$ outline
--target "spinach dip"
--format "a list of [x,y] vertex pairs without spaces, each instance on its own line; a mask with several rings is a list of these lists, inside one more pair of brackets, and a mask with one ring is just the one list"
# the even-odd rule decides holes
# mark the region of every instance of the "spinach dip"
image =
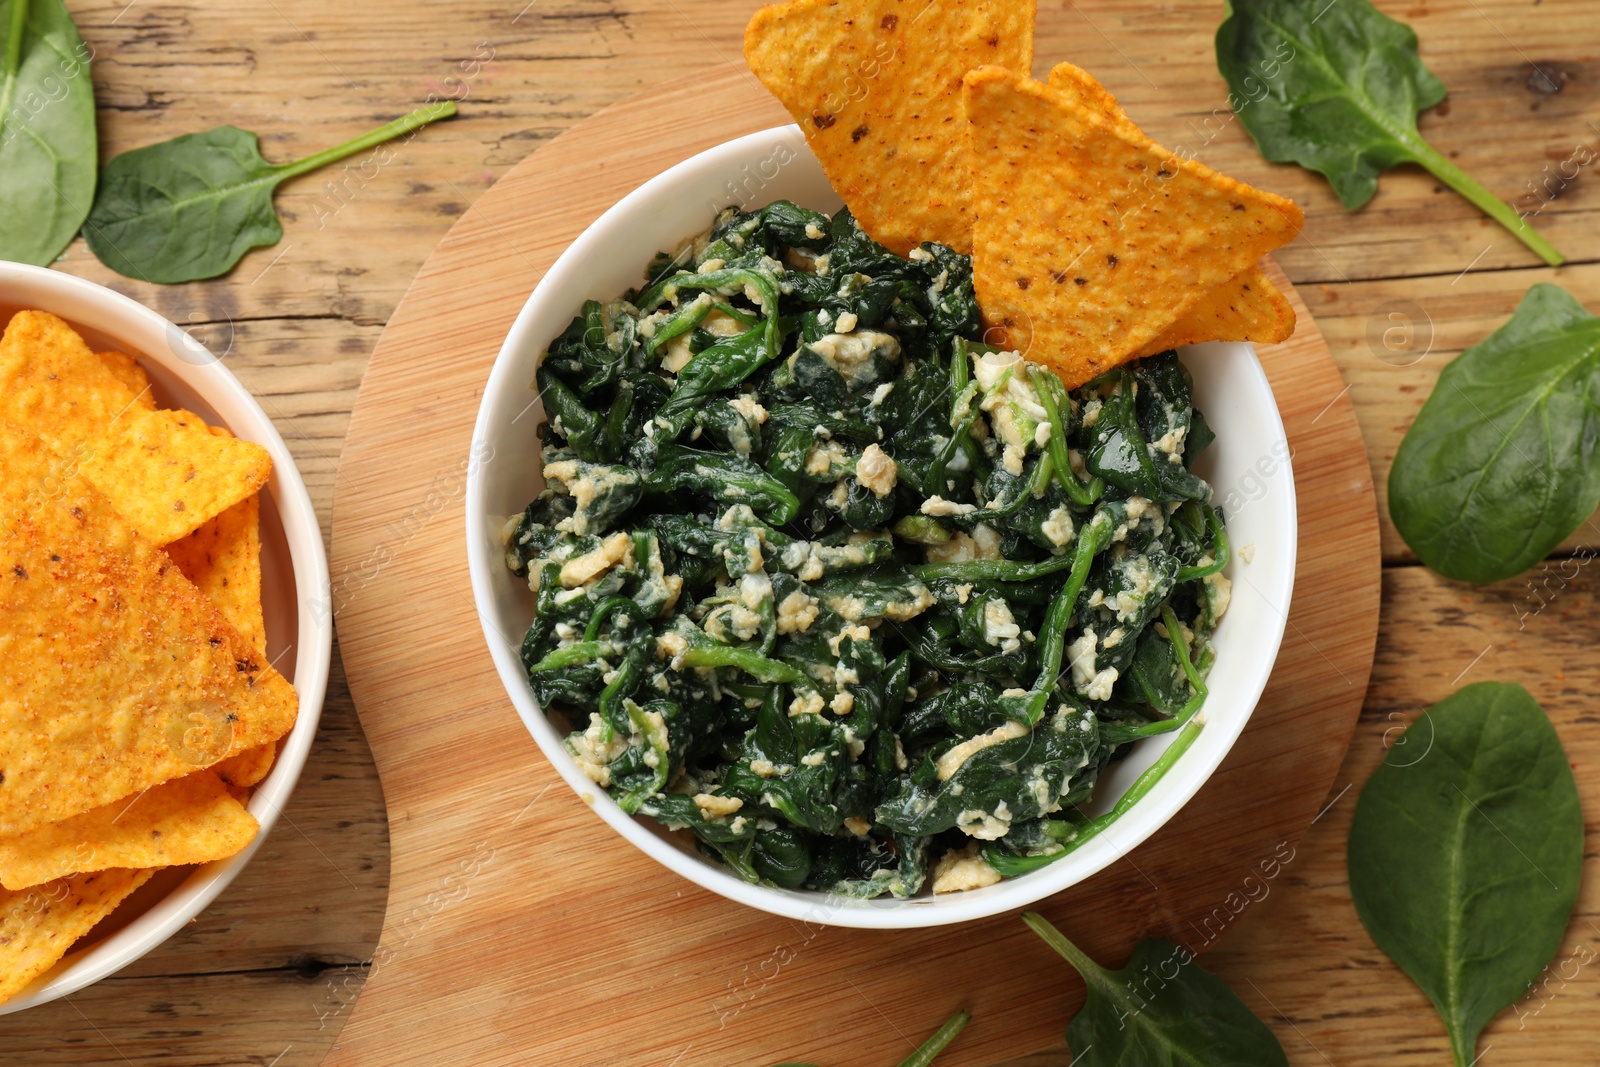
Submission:
[[[703,851],[749,881],[860,898],[970,889],[1045,865],[1084,842],[1138,798],[1199,729],[1210,638],[1229,601],[1227,538],[1209,486],[1190,467],[1212,438],[1176,354],[1169,352],[1119,367],[1071,393],[1046,369],[986,345],[968,257],[929,242],[903,259],[871,241],[844,210],[833,217],[780,201],[754,212],[725,209],[708,232],[648,266],[645,286],[609,303],[590,301],[543,357],[537,381],[547,419],[541,431],[546,490],[504,529],[507,563],[534,591],[537,615],[520,648],[533,695],[572,732],[565,744],[584,772],[626,810],[693,833]],[[1176,729],[1180,739],[1111,812],[1092,818],[1080,810],[1104,769],[1141,738]]]

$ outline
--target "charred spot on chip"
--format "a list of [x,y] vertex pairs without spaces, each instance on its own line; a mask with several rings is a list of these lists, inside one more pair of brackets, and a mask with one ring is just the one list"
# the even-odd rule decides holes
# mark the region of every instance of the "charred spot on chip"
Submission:
[[894,31],[898,24],[899,20],[898,15],[890,13],[884,16],[880,23],[881,28],[890,32]]
[[52,562],[60,562],[61,558],[58,554],[52,554],[50,558]]
[[182,512],[186,510],[185,502],[181,500],[173,501],[172,509],[176,512]]
[[1081,287],[1087,285],[1087,278],[1079,276],[1074,278],[1075,284]]
[[1019,289],[1027,290],[1032,284],[1031,278],[1025,277],[1019,277],[1016,282]]
[[1247,210],[1244,204],[1236,202],[1232,202],[1231,206],[1234,211],[1243,212]]
[[998,47],[1000,43],[1000,37],[998,34],[994,34],[985,40],[989,47]]
[[224,643],[224,639],[220,636],[214,635],[208,640],[211,647],[219,647]]
[[1114,254],[1108,254],[1107,257],[1108,266],[1112,268],[1116,268],[1119,262],[1118,257]]
[[259,670],[259,665],[253,659],[245,658],[236,658],[236,670],[241,673],[249,673]]
[[27,579],[28,573],[24,567],[20,565],[15,565],[13,568],[14,575],[19,579]]
[[0,785],[4,785],[6,778],[5,772],[0,770]]
[[1067,272],[1063,270],[1059,271],[1055,270],[1051,270],[1050,275],[1053,281],[1058,284],[1062,284],[1066,282],[1069,276]]
[[828,115],[813,113],[813,121],[817,129],[824,130],[833,126],[837,120],[835,115],[827,114]]
[[861,125],[854,129],[851,134],[852,143],[858,143],[866,136],[870,133],[870,127],[867,125]]

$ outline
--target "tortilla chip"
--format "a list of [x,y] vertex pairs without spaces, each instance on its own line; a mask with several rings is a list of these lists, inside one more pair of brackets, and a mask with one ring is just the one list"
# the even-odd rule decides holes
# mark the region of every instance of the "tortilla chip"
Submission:
[[55,965],[78,940],[151,877],[154,871],[118,869],[76,876],[19,892],[0,892],[0,1002],[10,999]]
[[260,499],[258,494],[249,497],[220,514],[189,535],[167,545],[165,550],[186,577],[219,608],[233,627],[246,637],[257,652],[264,654],[266,650],[265,629],[262,604],[259,526]]
[[277,742],[269,742],[223,760],[213,766],[212,771],[226,784],[237,789],[246,790],[258,784],[267,777],[275,763],[278,747]]
[[745,32],[745,57],[753,73],[776,95],[799,124],[833,186],[871,237],[902,255],[926,241],[935,241],[967,253],[973,247],[968,151],[961,118],[961,77],[981,65],[997,65],[1025,75],[1032,68],[1035,0],[793,0],[759,9]]
[[[187,537],[168,545],[167,551],[182,572],[219,608],[227,619],[264,656],[267,650],[262,606],[259,527],[260,494],[256,494],[218,516]],[[277,752],[277,742],[270,742],[217,763],[212,770],[227,784],[246,788],[260,783],[272,769]],[[224,436],[227,430],[212,426],[212,432]]]
[[[1186,345],[1215,340],[1278,343],[1292,336],[1296,319],[1291,305],[1259,269],[1252,267],[1210,292],[1187,314],[1135,354],[1139,358]],[[1053,88],[1076,97],[1081,105],[1097,110],[1119,130],[1142,136],[1112,95],[1097,79],[1070,63],[1060,63],[1050,71],[1049,84]]]
[[0,341],[0,416],[42,436],[60,454],[74,458],[78,472],[103,492],[141,534],[160,545],[178,539],[258,490],[270,476],[270,456],[259,445],[212,435],[203,420],[188,412],[150,409],[137,402],[137,398],[62,320],[45,312],[25,311],[15,314]]
[[973,281],[991,331],[986,340],[1025,351],[1030,359],[1048,365],[1072,388],[1135,356],[1200,303],[1208,293],[1254,266],[1259,257],[1294,238],[1304,218],[1292,201],[1251,188],[1167,151],[1133,129],[1114,123],[1097,105],[991,66],[966,75],[966,100],[975,157],[985,163],[974,171],[975,248]]
[[204,863],[232,856],[249,844],[260,828],[255,820],[230,794],[214,772],[202,771],[156,785],[149,789],[51,825],[40,827],[18,836],[0,840],[0,884],[8,890],[20,890],[72,875],[113,868],[155,868]]
[[156,405],[147,374],[131,356],[118,351],[98,352],[97,357],[112,375],[136,396],[136,403],[153,409]]
[[159,549],[137,534],[94,489],[70,473],[70,461],[51,452],[42,440],[13,425],[0,421],[0,585],[0,835],[12,836],[74,816],[276,739],[292,728],[298,709],[294,690]]
[[1135,354],[1135,358],[1156,354],[1170,349],[1214,340],[1277,343],[1287,340],[1294,333],[1296,316],[1288,301],[1260,270],[1252,268],[1210,292],[1181,319]]

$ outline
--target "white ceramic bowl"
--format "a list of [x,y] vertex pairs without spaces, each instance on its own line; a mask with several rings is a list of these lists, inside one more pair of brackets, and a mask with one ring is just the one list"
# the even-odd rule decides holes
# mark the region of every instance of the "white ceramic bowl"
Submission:
[[[843,901],[824,894],[751,885],[687,848],[688,834],[669,834],[649,820],[628,816],[582,773],[530,693],[517,646],[534,613],[527,585],[506,568],[498,535],[506,517],[519,513],[541,489],[535,428],[542,418],[531,387],[538,359],[588,298],[612,299],[637,284],[650,257],[704,230],[734,192],[748,209],[781,198],[830,213],[842,206],[795,126],[749,135],[695,156],[646,183],[593,223],[552,266],[524,306],[499,354],[482,397],[472,453],[496,458],[470,468],[466,502],[468,550],[475,599],[495,666],[518,713],[555,768],[615,831],[684,878],[729,898],[789,918],[860,928],[922,927],[970,920],[1020,908],[1094,875],[1146,839],[1192,797],[1223,759],[1249,719],[1271,671],[1284,629],[1292,589],[1297,537],[1295,499],[1284,430],[1264,372],[1248,344],[1214,343],[1189,347],[1181,355],[1195,378],[1196,400],[1218,435],[1199,468],[1228,510],[1229,535],[1252,561],[1229,560],[1234,599],[1216,635],[1204,729],[1190,749],[1128,814],[1083,847],[1043,869],[979,890],[903,900]],[[1172,740],[1170,734],[1145,740],[1102,778],[1092,806],[1105,811]]]
[[300,718],[284,740],[271,773],[256,789],[247,807],[260,823],[261,831],[246,849],[225,861],[159,872],[50,971],[0,1007],[0,1016],[58,999],[116,972],[154,949],[208,906],[250,861],[288,801],[301,772],[316,731],[330,670],[332,629],[329,576],[318,518],[290,453],[268,416],[221,361],[190,336],[159,314],[105,287],[48,269],[0,261],[0,329],[18,309],[39,309],[58,315],[76,328],[97,351],[115,348],[134,356],[148,373],[158,405],[184,407],[269,451],[274,466],[261,511],[263,598],[270,661],[296,686]]

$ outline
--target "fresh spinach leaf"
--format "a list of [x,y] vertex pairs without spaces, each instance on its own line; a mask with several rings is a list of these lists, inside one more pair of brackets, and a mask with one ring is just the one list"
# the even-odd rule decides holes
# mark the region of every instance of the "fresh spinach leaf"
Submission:
[[1456,1067],[1472,1064],[1477,1036],[1491,1017],[1523,995],[1558,949],[1577,895],[1583,855],[1584,827],[1574,776],[1555,730],[1539,704],[1520,685],[1488,682],[1467,686],[1434,706],[1406,730],[1405,743],[1395,745],[1362,791],[1349,836],[1347,859],[1351,890],[1359,916],[1374,940],[1426,993],[1446,1023]]
[[159,283],[177,283],[225,275],[250,248],[278,243],[283,231],[273,204],[274,191],[281,182],[320,168],[413,131],[430,122],[456,114],[454,101],[442,101],[416,110],[364,136],[291,164],[273,165],[262,159],[256,134],[227,125],[121,154],[106,164],[84,231],[89,247],[103,263],[127,277]]
[[1082,1067],[1249,1067],[1287,1067],[1287,1059],[1275,1035],[1243,1003],[1224,981],[1199,967],[1191,952],[1164,939],[1141,940],[1125,968],[1113,971],[1100,967],[1038,913],[1024,913],[1023,920],[1078,971],[1085,983],[1087,994],[1083,1008],[1067,1026],[1066,1039]]
[[1378,173],[1402,163],[1418,163],[1508,229],[1551,266],[1564,262],[1562,255],[1510,207],[1438,152],[1417,130],[1416,114],[1442,101],[1448,90],[1418,59],[1416,34],[1407,26],[1380,13],[1366,0],[1307,3],[1302,0],[1231,0],[1215,40],[1218,66],[1230,89],[1230,103],[1266,158],[1275,162],[1293,162],[1326,175],[1346,209],[1357,209],[1375,194]]
[[76,236],[94,198],[98,162],[94,95],[89,70],[91,51],[81,38],[62,0],[0,0],[0,176],[0,259],[40,265],[50,264]]
[[1388,479],[1389,507],[1398,531],[1423,562],[1446,577],[1477,582],[1497,581],[1520,572],[1545,556],[1600,506],[1600,321],[1558,286],[1534,285],[1506,324],[1447,366],[1399,448]]
[[[901,1062],[897,1067],[928,1067],[934,1060],[955,1038],[970,1021],[970,1016],[964,1011],[956,1014],[918,1048],[912,1055]],[[815,1067],[815,1065],[799,1063],[782,1063],[774,1067]]]

